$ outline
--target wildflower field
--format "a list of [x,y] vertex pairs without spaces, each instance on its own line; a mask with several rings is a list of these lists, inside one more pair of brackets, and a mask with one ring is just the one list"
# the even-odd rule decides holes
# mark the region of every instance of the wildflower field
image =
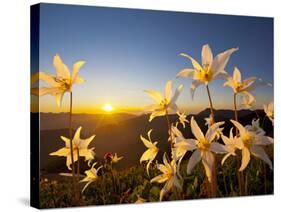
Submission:
[[[79,71],[86,65],[86,61],[75,62],[71,72],[58,54],[53,57],[53,64],[56,72],[55,76],[45,72],[38,72],[32,75],[31,83],[35,84],[39,80],[45,83],[42,87],[32,86],[31,93],[42,98],[46,95],[54,96],[58,107],[61,107],[63,98],[69,98],[69,107],[65,122],[68,127],[68,135],[60,135],[60,141],[64,147],[48,153],[49,157],[59,157],[64,159],[67,172],[48,174],[41,173],[40,186],[40,208],[114,204],[154,202],[160,201],[179,200],[254,195],[273,194],[273,154],[274,138],[273,134],[274,116],[274,108],[273,101],[263,105],[261,109],[253,108],[257,101],[253,92],[258,87],[272,87],[272,84],[256,76],[244,78],[243,71],[234,66],[232,71],[226,71],[226,65],[233,54],[239,54],[239,48],[231,48],[214,55],[209,45],[205,44],[202,48],[201,55],[201,62],[191,56],[191,52],[179,54],[193,65],[185,68],[175,73],[175,80],[167,80],[163,93],[149,88],[144,91],[151,100],[152,104],[144,108],[143,116],[148,124],[161,119],[161,124],[138,135],[138,139],[145,150],[138,156],[138,163],[122,169],[118,165],[129,159],[117,152],[108,151],[102,156],[96,154],[95,138],[100,136],[94,131],[87,137],[81,135],[84,126],[73,127],[73,108],[75,104],[73,97],[75,93],[75,83],[79,86],[89,82],[80,77]],[[189,89],[193,99],[199,86],[207,92],[208,102],[204,117],[194,114],[190,114],[178,107],[177,101],[184,89]],[[212,98],[212,93],[216,91],[210,89],[209,85],[218,79],[222,80],[221,88],[232,90],[232,110],[228,111],[229,116],[222,118],[216,109],[216,100]],[[174,89],[172,84],[180,78],[191,78],[192,82],[187,81],[185,85],[181,84]],[[113,108],[110,104],[106,104],[103,109],[109,113]],[[164,134],[160,138],[157,132],[164,129]],[[238,114],[246,111],[247,115]]]

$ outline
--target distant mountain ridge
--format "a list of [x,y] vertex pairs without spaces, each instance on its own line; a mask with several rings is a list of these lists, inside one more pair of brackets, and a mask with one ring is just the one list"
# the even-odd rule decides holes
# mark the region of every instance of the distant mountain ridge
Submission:
[[[78,114],[72,114],[72,125],[74,129],[79,128],[77,127],[81,126],[88,131],[92,131],[104,125],[113,124],[113,125],[125,120],[135,117],[135,115],[126,113],[122,113],[102,114],[88,114],[80,113]],[[40,126],[41,130],[63,129],[67,128],[68,126],[69,117],[69,113],[40,113]]]

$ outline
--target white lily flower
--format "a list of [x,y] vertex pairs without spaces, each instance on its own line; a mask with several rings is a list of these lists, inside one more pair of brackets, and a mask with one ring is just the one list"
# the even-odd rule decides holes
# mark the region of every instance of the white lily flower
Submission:
[[177,161],[184,157],[187,151],[192,151],[197,148],[195,144],[193,142],[189,142],[189,139],[184,138],[184,137],[180,131],[179,131],[177,127],[173,126],[172,127],[172,132],[175,136],[174,141],[174,157],[173,157],[175,161]]
[[252,124],[250,125],[246,125],[245,128],[249,131],[253,132],[260,135],[265,135],[265,131],[260,127],[259,119],[255,120],[257,119],[253,119],[252,122]]
[[216,137],[219,127],[225,123],[223,122],[218,122],[209,127],[205,135],[205,137],[194,118],[193,116],[191,119],[191,128],[192,132],[195,137],[195,139],[186,139],[186,140],[189,144],[190,145],[196,149],[191,156],[187,165],[187,174],[190,174],[192,170],[198,162],[202,161],[203,167],[204,165],[206,175],[208,178],[209,182],[212,182],[212,171],[214,167],[214,153],[216,153],[221,154],[226,152],[226,151],[223,145],[219,143],[214,141]]
[[164,154],[163,157],[163,163],[165,164],[157,164],[157,168],[162,172],[162,174],[155,177],[151,180],[151,183],[155,182],[162,183],[166,182],[163,188],[161,189],[160,194],[160,201],[162,201],[163,197],[174,187],[176,187],[180,189],[181,191],[182,187],[179,180],[177,176],[177,168],[176,163],[173,159],[170,163],[167,161],[166,154]]
[[223,86],[225,87],[228,86],[232,88],[234,93],[245,93],[249,95],[248,93],[254,89],[256,85],[255,84],[255,83],[257,79],[256,77],[250,77],[242,81],[241,73],[239,69],[236,67],[235,66],[233,73],[233,77],[229,76],[227,77],[226,81]]
[[233,128],[231,128],[229,135],[229,137],[227,137],[224,135],[221,136],[222,139],[225,145],[224,146],[227,153],[223,158],[221,162],[222,166],[223,165],[227,158],[231,156],[236,156],[236,150],[242,148],[242,145],[241,140],[240,140],[233,136]]
[[232,48],[225,51],[219,54],[213,59],[213,55],[211,49],[208,44],[207,44],[202,47],[201,58],[202,56],[202,65],[201,65],[194,59],[190,56],[184,53],[181,53],[180,55],[187,58],[192,61],[193,68],[187,68],[180,71],[177,75],[177,77],[186,77],[184,78],[191,77],[193,79],[191,87],[191,94],[193,98],[195,90],[198,86],[199,86],[203,84],[207,85],[212,81],[219,78],[220,77],[224,77],[226,74],[225,70],[224,70],[227,63],[232,53],[233,53],[239,49],[237,48]]
[[96,181],[98,177],[98,172],[100,168],[101,170],[102,166],[99,166],[96,170],[95,166],[97,163],[96,161],[89,170],[85,171],[86,177],[79,182],[87,182],[82,191],[83,194],[84,190],[93,182]]
[[256,102],[256,100],[255,96],[248,92],[246,94],[241,97],[241,102],[242,106],[248,109],[253,107]]
[[156,145],[157,145],[158,142],[152,142],[151,137],[152,128],[148,133],[148,139],[150,140],[145,139],[142,135],[140,137],[145,146],[148,148],[143,154],[140,159],[140,163],[144,161],[148,161],[146,168],[147,169],[147,173],[149,176],[149,169],[150,165],[154,159],[155,159],[157,155],[159,150]]
[[189,121],[185,118],[188,116],[184,113],[180,113],[178,110],[177,115],[179,116],[179,120],[183,127],[184,129],[186,127],[185,123],[189,123]]
[[267,117],[271,120],[273,126],[274,124],[274,105],[273,101],[271,102],[267,105],[264,105],[264,111]]
[[71,92],[72,88],[73,85],[81,83],[85,81],[80,77],[79,78],[78,73],[80,69],[85,63],[85,61],[80,61],[76,62],[73,66],[72,74],[70,74],[70,72],[68,68],[63,62],[58,54],[57,53],[54,57],[53,62],[56,72],[56,76],[50,75],[43,72],[39,72],[39,79],[44,81],[44,82],[48,84],[49,87],[43,87],[39,88],[38,95],[40,96],[49,94],[55,96],[57,101],[58,106],[61,106],[61,102],[64,94],[66,92]]
[[252,155],[262,160],[267,163],[270,167],[272,170],[272,163],[266,153],[262,146],[269,145],[273,143],[273,139],[267,136],[265,136],[261,134],[257,134],[256,132],[250,131],[244,127],[238,122],[231,120],[231,121],[239,131],[239,137],[236,139],[239,139],[242,144],[241,148],[242,152],[242,159],[241,166],[239,170],[239,171],[243,171],[246,168],[250,161],[250,155]]
[[167,115],[168,111],[175,112],[178,110],[176,103],[179,95],[183,89],[183,85],[178,86],[173,96],[172,93],[172,81],[168,81],[166,84],[164,96],[163,96],[157,91],[152,90],[148,90],[144,91],[157,103],[155,104],[150,106],[150,109],[152,109],[152,113],[150,116],[149,122],[150,121],[152,121],[155,117]]
[[[94,139],[95,135],[93,135],[90,137],[86,139],[82,139],[80,138],[80,134],[82,127],[79,127],[76,131],[72,141],[73,147],[73,153],[74,161],[75,163],[78,159],[78,151],[80,157],[85,157],[85,160],[93,160],[94,158],[94,154],[93,149],[95,148],[88,149],[88,147],[92,140]],[[66,164],[69,170],[71,170],[71,164],[72,164],[71,160],[71,156],[70,139],[67,138],[63,136],[61,136],[61,138],[65,143],[65,147],[62,148],[55,152],[50,153],[51,156],[57,156],[66,157]]]
[[[214,120],[212,115],[210,114],[208,118],[204,118],[205,120],[205,125],[208,126],[209,129],[213,124],[217,123],[214,121]],[[218,128],[217,131],[216,140],[218,140],[223,133],[223,129],[225,128]]]

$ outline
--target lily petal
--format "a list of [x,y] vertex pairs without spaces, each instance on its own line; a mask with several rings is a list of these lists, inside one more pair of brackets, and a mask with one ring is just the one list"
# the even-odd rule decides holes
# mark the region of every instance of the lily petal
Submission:
[[193,76],[194,70],[194,69],[187,68],[182,70],[175,76],[177,77],[181,77],[185,78]]
[[245,148],[242,149],[242,159],[241,166],[239,170],[240,172],[244,170],[247,166],[250,160],[250,153],[249,149],[245,147]]
[[146,92],[151,98],[155,100],[157,104],[161,104],[159,103],[161,102],[163,98],[161,94],[157,91],[153,90],[147,90],[143,91]]
[[203,46],[202,49],[201,55],[202,61],[202,65],[211,65],[213,61],[213,55],[211,50],[208,44],[207,44]]
[[197,80],[193,80],[191,86],[190,85],[191,98],[193,99],[194,98],[194,94],[197,87],[203,84],[201,81]]
[[[86,62],[84,61],[80,61],[76,62],[73,66],[72,77],[72,84],[73,84],[77,83],[76,80],[77,82],[78,73],[80,69]],[[78,81],[78,83],[79,85],[80,78]]]
[[221,144],[217,142],[212,142],[210,146],[210,150],[215,153],[222,154],[226,153],[227,152],[224,146]]
[[156,111],[151,113],[149,121],[150,123],[155,117],[162,116],[166,115],[166,111],[164,110],[160,110],[162,111]]
[[183,85],[179,85],[175,91],[175,92],[172,98],[171,99],[170,104],[175,104],[175,103],[177,100],[179,96],[183,89]]
[[269,166],[272,170],[272,163],[265,151],[262,147],[256,146],[252,146],[250,149],[251,153],[256,157],[259,158],[269,165]]
[[53,64],[56,70],[57,76],[58,78],[69,79],[70,79],[70,72],[68,68],[63,62],[58,54],[57,53],[54,57],[53,62]]
[[194,68],[194,69],[199,70],[203,69],[202,68],[200,64],[194,59],[190,56],[184,53],[182,53],[179,55],[187,58],[190,60],[191,60],[192,64]]
[[191,122],[190,126],[191,124],[191,129],[193,134],[196,138],[198,140],[203,140],[205,139],[204,135],[198,125],[194,118],[194,117],[191,118]]
[[241,74],[240,70],[236,67],[235,66],[233,73],[233,80],[236,82],[240,82],[241,84]]
[[172,91],[172,81],[170,80],[168,81],[167,82],[165,88],[165,96],[164,94],[165,98],[166,99],[169,101],[171,99]]
[[224,163],[228,157],[232,155],[231,153],[227,153],[223,158],[221,162],[222,167]]
[[215,72],[223,71],[224,70],[227,63],[232,53],[233,53],[239,49],[237,48],[232,48],[228,50],[226,50],[226,51],[219,54],[215,57],[212,64],[211,69],[212,70]]
[[200,162],[201,158],[201,152],[198,148],[197,150],[193,152],[192,156],[191,156],[187,165],[187,174],[190,175],[191,173],[191,172],[198,162]]
[[212,172],[214,165],[214,157],[213,153],[212,153],[208,151],[202,151],[201,153],[202,161],[205,171],[207,177],[210,183],[211,181],[212,183]]

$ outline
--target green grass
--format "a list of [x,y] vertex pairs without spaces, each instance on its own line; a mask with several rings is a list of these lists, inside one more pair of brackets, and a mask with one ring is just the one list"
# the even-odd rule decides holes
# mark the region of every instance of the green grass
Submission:
[[[150,179],[161,173],[152,165],[150,171],[150,177],[146,174],[145,166],[140,165],[121,171],[102,169],[98,180],[89,185],[89,186],[80,197],[79,201],[75,201],[72,189],[72,179],[67,177],[62,180],[46,180],[42,178],[40,184],[40,204],[41,208],[65,207],[76,206],[97,205],[134,203],[139,196],[149,202],[159,201],[159,193],[164,184],[150,183]],[[196,166],[191,175],[187,176],[185,172],[187,160],[182,162],[180,174],[181,173],[183,178],[183,187],[182,191],[174,189],[164,197],[163,201],[182,200],[208,198],[207,191],[206,181],[203,168],[200,163]],[[261,161],[253,157],[248,167],[244,170],[245,182],[247,189],[247,195],[256,195],[273,194],[273,171]],[[237,178],[237,168],[238,166],[236,157],[231,157],[224,163],[223,170],[220,165],[221,157],[217,157],[217,167],[218,197],[230,197],[239,196],[239,192]],[[272,156],[272,147],[268,147],[267,152]],[[79,183],[79,193],[85,184]]]

